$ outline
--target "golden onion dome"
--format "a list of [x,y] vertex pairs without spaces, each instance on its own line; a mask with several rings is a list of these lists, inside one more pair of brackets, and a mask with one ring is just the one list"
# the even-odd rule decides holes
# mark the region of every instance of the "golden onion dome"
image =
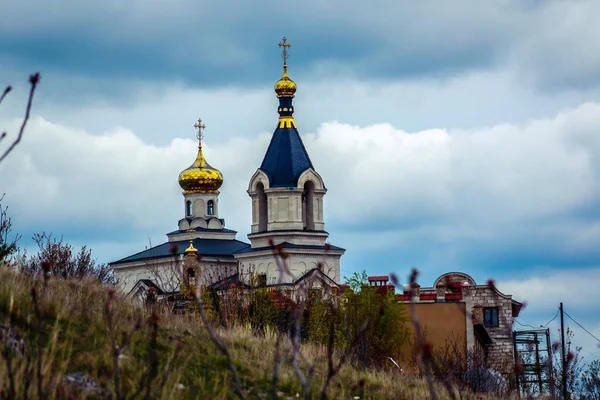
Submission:
[[274,89],[278,97],[294,97],[295,92],[297,87],[295,82],[288,77],[287,71],[287,67],[288,66],[284,65],[284,72],[282,78],[275,83]]
[[190,242],[189,247],[185,250],[185,254],[188,256],[198,255],[198,250],[193,246],[193,242],[191,239]]
[[295,82],[288,77],[287,70],[288,49],[291,47],[291,44],[287,42],[287,38],[283,37],[282,41],[277,45],[283,49],[282,53],[282,57],[284,61],[283,68],[283,75],[281,79],[275,84],[274,89],[278,97],[294,97],[296,90],[296,86]]
[[205,159],[202,150],[202,144],[199,144],[197,157],[195,161],[191,166],[180,173],[179,178],[179,184],[184,191],[184,193],[219,193],[218,189],[223,185],[223,176],[221,172],[208,164]]

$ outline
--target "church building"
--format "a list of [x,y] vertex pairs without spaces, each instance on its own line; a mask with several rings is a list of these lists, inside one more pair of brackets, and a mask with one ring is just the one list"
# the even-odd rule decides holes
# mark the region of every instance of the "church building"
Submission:
[[[299,134],[295,120],[293,100],[297,84],[289,78],[287,68],[288,50],[291,46],[284,37],[279,45],[283,50],[283,77],[274,85],[279,104],[277,109],[279,116],[275,130],[260,166],[250,179],[247,192],[251,201],[252,221],[248,243],[236,239],[236,231],[225,228],[225,221],[221,216],[227,212],[219,209],[219,190],[224,182],[223,174],[207,162],[202,151],[203,134],[205,127],[200,119],[195,125],[199,142],[197,157],[193,164],[179,174],[179,183],[183,191],[183,218],[179,220],[176,230],[167,234],[167,242],[111,263],[121,289],[133,295],[138,295],[153,287],[161,294],[179,292],[182,277],[206,285],[218,285],[222,287],[233,284],[278,286],[283,285],[289,286],[306,279],[317,279],[320,283],[333,287],[340,281],[340,259],[346,250],[326,243],[329,234],[325,230],[323,199],[327,191],[322,178],[315,169]],[[198,255],[198,268],[184,271],[186,255]]]

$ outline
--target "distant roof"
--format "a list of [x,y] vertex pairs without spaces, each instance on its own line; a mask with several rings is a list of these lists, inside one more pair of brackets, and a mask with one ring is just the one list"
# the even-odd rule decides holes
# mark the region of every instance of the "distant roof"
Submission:
[[[200,256],[211,256],[228,257],[233,258],[233,254],[250,247],[249,244],[236,240],[210,239],[205,239],[197,238],[193,240],[193,246],[197,249]],[[174,242],[167,242],[111,263],[111,265],[117,264],[161,258],[177,255],[184,254],[185,250],[189,245],[189,240],[183,240]]]
[[141,282],[149,288],[155,288],[158,295],[163,295],[165,292],[156,284],[151,280],[149,279],[140,279],[139,282]]
[[313,167],[307,152],[303,144],[299,134],[295,127],[278,127],[274,133],[260,168],[268,177],[271,187],[296,187],[299,178],[302,173],[308,169]]
[[387,281],[389,280],[388,276],[369,276],[368,279],[369,282],[374,281]]
[[234,287],[248,287],[248,285],[239,279],[239,273],[234,273],[234,274],[220,280],[208,286],[212,289],[217,290],[227,290]]
[[[320,250],[325,250],[325,246],[311,245],[301,245],[293,244],[288,242],[284,242],[274,246],[274,248],[295,249]],[[236,252],[236,254],[253,252],[258,251],[274,249],[270,246],[263,246],[265,247],[252,248],[248,247],[240,250]],[[342,251],[346,251],[343,248],[331,245],[329,245],[329,250]]]

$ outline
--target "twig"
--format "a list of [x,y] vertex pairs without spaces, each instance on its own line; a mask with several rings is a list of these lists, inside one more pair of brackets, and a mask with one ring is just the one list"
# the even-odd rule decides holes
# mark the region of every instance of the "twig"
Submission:
[[[7,399],[11,400],[15,399],[16,394],[15,390],[14,373],[12,365],[12,355],[13,351],[9,348],[8,339],[10,334],[13,328],[14,320],[14,308],[13,297],[11,296],[9,311],[9,322],[8,329],[4,336],[4,347],[3,356],[5,360],[6,364],[9,383],[8,395]],[[1,97],[0,100],[1,103]]]
[[336,366],[334,366],[333,358],[334,350],[334,323],[336,310],[332,305],[331,309],[332,313],[328,342],[328,372],[326,380],[321,391],[321,399],[323,400],[327,398],[326,393],[332,379],[340,370],[356,344],[368,331],[371,326],[371,321],[367,320],[343,352]]
[[273,400],[278,400],[277,390],[277,386],[279,378],[279,370],[281,366],[280,347],[282,334],[280,330],[277,335],[274,354],[273,365],[272,389],[272,396]]
[[176,345],[171,358],[167,364],[167,366],[162,376],[159,387],[159,394],[163,395],[162,394],[168,378],[173,368],[173,366],[181,348],[181,344],[178,342]]
[[119,364],[119,358],[120,352],[118,347],[116,341],[113,322],[113,312],[111,307],[111,303],[114,295],[114,291],[109,291],[107,299],[105,305],[105,317],[107,325],[111,347],[111,354],[113,363],[113,367],[114,371],[113,374],[114,386],[115,386],[114,390],[115,398],[119,400],[121,399],[120,381]]
[[112,303],[115,293],[114,289],[109,289],[107,299],[105,305],[104,314],[108,330],[111,347],[111,353],[114,371],[113,375],[114,385],[114,393],[116,400],[122,400],[119,360],[121,355],[128,345],[132,337],[141,327],[141,322],[138,317],[132,330],[129,333],[123,332],[121,343],[117,343],[115,335],[114,316],[114,312],[112,308]]
[[294,331],[292,337],[292,358],[291,360],[294,371],[296,375],[304,389],[305,399],[310,400],[311,398],[310,388],[310,384],[300,369],[298,364],[299,346],[300,322],[300,316],[301,314],[299,309],[296,310],[294,325]]
[[31,292],[37,323],[36,329],[37,331],[37,338],[36,342],[38,355],[36,368],[38,399],[45,399],[45,394],[43,390],[42,358],[43,350],[40,341],[42,333],[43,327],[43,321],[36,288],[32,286]]
[[144,388],[146,390],[144,398],[146,400],[151,399],[151,389],[153,380],[155,379],[158,373],[158,357],[156,352],[158,329],[158,316],[154,310],[148,320],[150,335],[148,342],[148,355],[149,371],[142,379],[142,384],[136,393],[131,398],[136,398]]
[[[29,96],[24,119],[21,125],[18,136],[15,140],[4,153],[0,158],[0,162],[2,162],[21,140],[24,130],[29,118],[34,94],[36,88],[40,78],[39,72],[30,76],[29,81],[31,85]],[[0,103],[6,95],[10,90],[10,86],[6,88],[3,94],[0,98]]]
[[[430,364],[431,352],[431,348],[425,341],[421,325],[419,323],[416,313],[416,308],[414,300],[415,295],[414,290],[414,284],[418,275],[418,271],[413,268],[409,280],[409,291],[410,299],[409,308],[412,322],[416,333],[417,339],[415,343],[415,357],[418,365],[425,373],[426,380],[429,388],[430,394],[432,400],[437,400],[438,396],[435,387]],[[399,286],[397,278],[395,274],[391,274],[392,281],[397,286]]]
[[149,319],[149,323],[151,328],[151,333],[149,343],[149,358],[150,370],[146,382],[146,390],[145,399],[150,399],[152,382],[156,376],[158,369],[158,357],[156,351],[157,344],[158,324],[158,318],[157,313],[153,312]]
[[6,87],[3,93],[0,97],[0,105],[8,93],[12,90],[12,87],[10,85]]
[[206,313],[203,301],[198,294],[198,287],[200,283],[199,279],[197,282],[197,287],[192,290],[192,288],[187,280],[183,278],[183,282],[189,291],[193,292],[194,298],[199,310],[202,321],[206,328],[212,341],[227,359],[229,368],[232,374],[234,382],[234,390],[237,396],[242,399],[246,399],[241,390],[241,385],[239,375],[235,366],[231,355],[228,349],[221,339],[218,336],[211,322]]

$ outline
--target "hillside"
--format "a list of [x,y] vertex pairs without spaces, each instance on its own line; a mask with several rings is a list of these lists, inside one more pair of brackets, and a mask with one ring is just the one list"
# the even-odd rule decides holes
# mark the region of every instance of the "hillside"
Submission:
[[[34,281],[0,267],[0,337],[9,347],[1,345],[0,382],[1,398],[99,398],[226,399],[235,397],[230,370],[226,359],[211,340],[205,328],[196,318],[158,312],[152,316],[146,309],[132,305],[111,289],[88,282],[49,280],[45,284],[40,280]],[[264,337],[253,336],[249,329],[240,327],[233,330],[218,332],[230,351],[240,376],[242,391],[246,398],[272,398],[275,343],[276,335],[268,332]],[[384,371],[364,371],[345,364],[331,382],[327,395],[333,399],[420,399],[429,397],[429,391],[423,380],[402,375],[397,368]],[[327,372],[327,348],[302,344],[300,366],[305,375],[312,375],[311,388],[312,398],[319,398]],[[303,389],[289,361],[284,359],[280,369],[276,392],[279,399],[303,397]],[[115,394],[115,359],[120,369],[117,378],[121,391]],[[282,342],[281,353],[289,355],[290,343]],[[111,335],[114,340],[120,354],[111,352]],[[449,398],[443,388],[439,387],[440,398]],[[472,394],[461,398],[480,398]]]

